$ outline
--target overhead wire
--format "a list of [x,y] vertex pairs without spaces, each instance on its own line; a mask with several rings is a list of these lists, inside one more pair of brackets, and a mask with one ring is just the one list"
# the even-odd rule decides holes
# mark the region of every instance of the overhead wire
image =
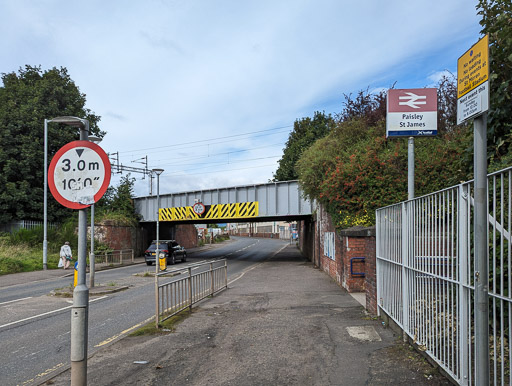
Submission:
[[161,163],[161,161],[183,160],[184,161],[196,159],[197,160],[201,159],[210,158],[223,155],[227,155],[255,150],[284,145],[280,142],[274,144],[261,146],[252,148],[244,149],[234,150],[218,153],[213,153],[208,155],[202,156],[196,156],[184,157],[165,159],[155,160],[154,162],[160,166],[177,165],[188,165],[179,163],[176,164],[171,162],[167,163]]
[[[189,145],[201,143],[205,143],[205,145],[231,142],[235,140],[220,142],[212,142],[217,141],[224,139],[233,138],[241,139],[238,137],[248,136],[252,134],[262,133],[272,131],[280,130],[282,131],[276,132],[276,134],[280,132],[289,131],[288,129],[294,125],[288,125],[284,126],[275,128],[256,131],[232,135],[206,139],[186,142],[182,143],[160,146],[148,148],[129,150],[125,151],[121,151],[118,153],[130,153],[134,154],[140,152],[144,152],[150,150],[163,149],[172,148],[176,149],[186,145]],[[254,136],[253,137],[265,136],[269,134]],[[286,130],[281,130],[285,128]]]
[[[275,166],[274,164],[271,164],[267,165],[261,165],[252,167],[248,167],[235,169],[224,170],[212,171],[208,171],[208,174],[217,173],[224,173],[234,171],[244,170],[265,167]],[[168,173],[170,174],[165,173],[167,174],[163,174],[159,177],[162,179],[167,177],[178,176],[184,176],[184,174],[174,173]],[[202,175],[206,174],[203,172],[199,172],[201,173],[189,173],[185,174],[188,176],[193,175]]]
[[[186,164],[189,165],[197,165],[198,167],[181,170],[179,171],[186,172],[193,170],[203,169],[220,165],[228,165],[238,163],[250,162],[258,160],[274,158],[278,158],[282,156],[280,155],[276,155],[274,156],[261,157],[250,159],[244,160],[240,160],[233,162],[220,161],[203,164]],[[199,165],[205,165],[207,166],[199,166]]]

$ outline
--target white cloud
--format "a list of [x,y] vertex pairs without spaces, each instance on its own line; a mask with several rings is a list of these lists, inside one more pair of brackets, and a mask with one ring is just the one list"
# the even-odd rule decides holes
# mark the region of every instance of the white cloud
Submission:
[[438,84],[440,80],[444,77],[449,78],[453,78],[454,75],[455,74],[448,70],[444,70],[442,71],[437,71],[429,75],[427,79],[431,81],[432,82],[429,86],[433,87],[434,86]]
[[[292,125],[295,120],[316,111],[339,112],[344,95],[369,87],[372,91],[389,88],[396,80],[398,88],[423,87],[434,81],[444,69],[454,70],[458,56],[477,40],[479,28],[474,1],[386,1],[346,2],[331,0],[305,1],[272,1],[244,2],[231,0],[207,1],[105,1],[72,2],[61,0],[49,0],[38,2],[0,0],[1,51],[0,72],[10,72],[25,64],[41,64],[43,68],[66,66],[72,78],[87,96],[87,107],[102,116],[101,128],[108,133],[101,145],[108,152],[119,152],[123,164],[148,154],[149,167],[163,166],[167,171],[162,176],[162,190],[170,191],[266,182],[277,168],[277,159],[262,159],[279,153],[287,139],[287,130],[267,136],[248,136],[220,144],[215,138]],[[204,159],[212,154],[261,147],[238,155],[228,165],[217,163],[214,171],[204,165]],[[209,139],[209,146],[173,147],[173,145]],[[199,163],[180,167],[169,159],[187,156],[187,163]],[[137,194],[148,194],[147,181],[137,183]]]

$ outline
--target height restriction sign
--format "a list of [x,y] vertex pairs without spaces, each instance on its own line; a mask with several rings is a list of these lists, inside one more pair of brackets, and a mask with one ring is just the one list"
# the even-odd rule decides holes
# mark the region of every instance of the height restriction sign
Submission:
[[102,148],[92,142],[80,140],[72,142],[65,145],[55,154],[50,164],[48,175],[48,181],[50,190],[55,199],[64,206],[73,209],[83,209],[98,201],[103,195],[109,186],[111,175],[111,168],[109,158]]

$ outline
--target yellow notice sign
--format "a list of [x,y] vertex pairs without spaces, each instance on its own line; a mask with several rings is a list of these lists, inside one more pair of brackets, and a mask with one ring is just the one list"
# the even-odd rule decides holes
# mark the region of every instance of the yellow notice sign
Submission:
[[457,86],[457,98],[460,98],[488,80],[489,76],[489,68],[488,53],[489,41],[487,34],[458,59],[457,70],[457,75],[458,79]]

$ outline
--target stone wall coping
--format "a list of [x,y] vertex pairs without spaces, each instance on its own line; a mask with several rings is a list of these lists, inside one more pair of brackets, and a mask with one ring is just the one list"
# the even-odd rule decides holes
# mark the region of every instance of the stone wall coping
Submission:
[[356,226],[349,228],[338,231],[338,235],[342,236],[351,237],[375,237],[376,235],[376,228],[375,226],[367,227],[359,226]]

